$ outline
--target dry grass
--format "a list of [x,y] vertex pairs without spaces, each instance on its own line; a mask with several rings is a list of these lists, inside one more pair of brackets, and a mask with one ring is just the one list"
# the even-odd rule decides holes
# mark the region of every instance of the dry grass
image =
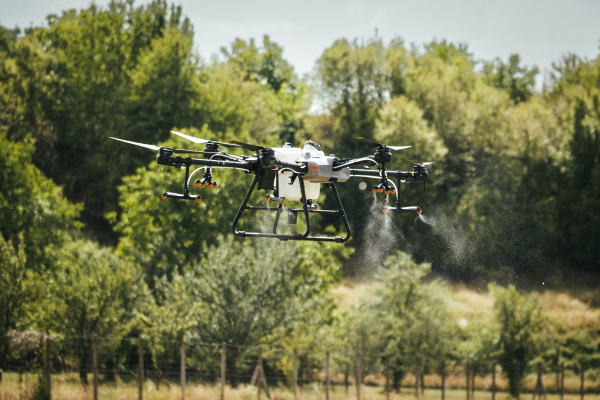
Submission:
[[[85,386],[78,383],[77,374],[57,374],[52,377],[53,400],[93,400],[93,389],[91,385]],[[17,373],[5,373],[2,385],[0,387],[0,400],[19,400],[31,398],[37,377],[31,374],[23,374],[23,384],[19,384]],[[102,384],[99,388],[99,399],[126,400],[138,398],[138,388],[135,382],[128,383],[120,382],[112,384]],[[175,384],[156,386],[152,381],[145,381],[143,398],[147,400],[182,400],[181,386]],[[220,386],[213,384],[191,384],[186,387],[186,399],[209,400],[220,400]],[[382,400],[387,399],[383,389],[385,381],[382,377],[366,376],[366,385],[361,387],[362,399]],[[464,386],[464,375],[460,374],[447,376],[445,396],[447,400],[465,400],[466,392],[460,388]],[[245,400],[256,399],[258,395],[256,387],[242,385],[236,389],[226,385],[224,397],[228,400]],[[437,400],[441,398],[441,377],[433,375],[425,377],[426,393],[419,395],[420,400]],[[298,393],[298,400],[325,400],[325,388],[323,383],[306,384]],[[403,380],[401,392],[389,395],[391,400],[414,400],[414,377],[408,376]],[[475,383],[475,400],[490,400],[491,377],[477,377]],[[356,399],[356,387],[352,385],[347,388],[338,384],[331,387],[331,400]],[[579,378],[568,375],[565,381],[566,392],[565,400],[578,400]],[[294,400],[293,391],[284,387],[271,388],[271,398],[279,400]],[[547,392],[547,400],[559,400],[559,396],[554,392],[554,375],[544,375],[543,379]],[[505,400],[509,397],[506,392],[507,382],[498,375],[495,382],[501,391],[496,394],[496,400]],[[586,382],[586,388],[595,390],[595,394],[586,394],[585,400],[600,400],[600,382]],[[535,385],[535,376],[529,376],[524,387],[523,399],[530,397]],[[264,391],[261,397],[267,399]]]
[[481,292],[469,289],[462,285],[457,285],[449,287],[448,307],[457,319],[463,318],[470,322],[477,321],[487,320],[492,316],[493,310],[494,299],[492,295],[489,291]]
[[[86,387],[55,375],[53,379],[53,389],[52,396],[53,400],[91,400],[93,396],[91,386]],[[138,392],[137,385],[133,383],[129,384],[120,383],[109,385],[101,385],[99,389],[99,399],[105,400],[126,400],[138,398]],[[163,385],[159,388],[149,381],[144,384],[143,399],[148,400],[178,400],[182,399],[181,387],[177,385]],[[186,389],[186,399],[205,400],[220,400],[220,387],[216,385],[188,385]],[[9,379],[10,383],[4,382],[0,389],[0,400],[19,400],[31,398],[33,392],[24,385],[12,385],[15,380]],[[225,400],[249,400],[258,398],[257,388],[248,386],[241,386],[235,389],[227,386],[225,392]],[[322,384],[316,383],[303,386],[298,393],[297,400],[325,400],[325,389]],[[427,377],[425,381],[428,388],[424,392],[419,394],[419,400],[441,400],[441,390],[437,386],[440,382],[434,377]],[[342,384],[331,387],[330,400],[351,400],[356,399],[356,386],[350,386],[346,389]],[[414,388],[414,379],[406,379],[400,392],[390,394],[390,400],[415,400]],[[378,387],[366,385],[361,387],[361,399],[366,400],[388,400],[382,387]],[[491,400],[491,392],[487,389],[491,383],[490,379],[477,378],[475,395],[470,400]],[[444,395],[447,400],[466,400],[466,392],[462,389],[453,388],[452,377],[449,377],[447,388]],[[286,388],[270,388],[271,400],[294,400],[294,394]],[[565,395],[564,400],[580,400],[579,395],[576,390],[569,390]],[[547,385],[548,391],[546,400],[560,400],[560,396],[552,391],[552,385]],[[533,390],[533,379],[531,384],[526,386],[526,392],[522,394],[522,399],[529,399]],[[495,400],[506,400],[511,397],[504,391],[496,393]],[[585,400],[600,400],[600,394],[585,394]],[[576,387],[578,383],[575,376],[572,383],[567,379],[568,387]],[[552,377],[546,376],[544,382],[551,381]],[[261,398],[266,399],[266,395],[263,390]],[[454,377],[458,379],[465,377]]]
[[[600,297],[600,288],[583,292],[578,292],[576,297],[563,291],[557,291],[547,290],[536,293],[551,324],[558,333],[580,329],[598,327],[600,323],[600,308],[594,307],[594,302],[588,299]],[[473,290],[462,285],[449,285],[448,290],[448,307],[456,321],[463,319],[469,323],[487,321],[493,317],[493,309],[494,299],[492,293],[486,290],[480,291]],[[332,294],[341,310],[352,309],[358,305],[362,299],[375,296],[377,287],[375,282],[345,281],[332,288]]]
[[350,310],[358,306],[361,300],[374,296],[376,289],[376,283],[372,282],[353,281],[347,280],[342,283],[335,285],[331,288],[331,293],[336,300],[339,308],[343,310]]
[[596,327],[600,324],[600,309],[592,307],[581,300],[573,297],[565,293],[560,293],[547,291],[539,295],[546,312],[550,319],[552,325],[556,327],[559,332],[563,332],[576,329],[584,329]]

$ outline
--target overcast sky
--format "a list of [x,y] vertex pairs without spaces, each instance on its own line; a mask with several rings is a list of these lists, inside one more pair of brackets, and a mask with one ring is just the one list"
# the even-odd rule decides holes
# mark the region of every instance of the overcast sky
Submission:
[[[507,59],[511,53],[520,53],[524,65],[537,65],[542,71],[550,69],[552,63],[570,52],[589,59],[600,55],[600,0],[352,0],[258,0],[252,1],[214,0],[210,1],[188,0],[177,0],[172,3],[182,5],[184,14],[190,18],[196,32],[195,43],[196,49],[205,60],[238,37],[243,39],[256,38],[258,44],[265,33],[284,48],[284,56],[295,68],[300,75],[312,71],[317,57],[338,38],[369,39],[377,33],[387,44],[392,38],[400,37],[408,44],[421,45],[435,39],[444,39],[456,43],[465,43],[477,60]],[[0,24],[6,27],[25,27],[45,24],[45,15],[71,8],[87,8],[92,1],[78,0],[0,0]],[[105,6],[109,0],[95,0],[96,5]],[[538,83],[544,78],[540,74]]]

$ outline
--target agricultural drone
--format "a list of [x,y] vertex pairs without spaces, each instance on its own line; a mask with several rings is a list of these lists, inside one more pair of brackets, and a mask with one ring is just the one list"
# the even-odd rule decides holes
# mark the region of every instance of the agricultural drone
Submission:
[[[333,155],[326,156],[318,144],[312,141],[307,141],[302,149],[287,143],[280,147],[268,147],[231,140],[226,143],[203,139],[172,131],[172,133],[198,144],[204,144],[204,150],[190,150],[156,146],[115,138],[111,139],[157,151],[157,163],[185,169],[183,193],[163,192],[161,198],[203,201],[199,194],[190,194],[190,183],[195,173],[203,169],[203,177],[193,183],[200,187],[218,187],[212,176],[213,168],[224,168],[240,170],[255,176],[232,223],[233,233],[239,237],[263,237],[290,240],[328,241],[342,243],[351,237],[351,229],[336,187],[337,183],[345,182],[353,177],[378,179],[378,183],[372,187],[372,192],[378,194],[396,194],[396,206],[386,206],[382,212],[413,212],[421,215],[422,211],[418,206],[401,206],[400,183],[425,182],[428,178],[427,166],[431,162],[415,163],[412,171],[388,171],[385,166],[392,161],[392,151],[406,149],[412,146],[390,146],[362,137],[356,138],[366,145],[376,150],[373,155],[354,159],[340,158]],[[310,213],[319,213],[335,215],[341,218],[346,230],[346,236],[311,236]],[[254,232],[238,231],[237,227],[243,213],[248,210],[276,213],[272,232]],[[305,233],[278,233],[279,216],[285,211],[288,217],[288,223],[295,224],[298,212],[304,215],[306,227]],[[327,210],[318,208],[314,201],[319,198],[321,184],[332,190],[338,209]],[[255,189],[266,191],[267,206],[252,206],[247,204]],[[254,152],[253,156],[226,154],[220,147],[229,148],[239,147]],[[300,206],[286,208],[287,202],[301,202]],[[363,165],[365,169],[352,169],[357,165]],[[200,167],[189,173],[192,166]],[[274,202],[278,203],[277,207],[269,207]],[[376,166],[377,170],[367,168]]]

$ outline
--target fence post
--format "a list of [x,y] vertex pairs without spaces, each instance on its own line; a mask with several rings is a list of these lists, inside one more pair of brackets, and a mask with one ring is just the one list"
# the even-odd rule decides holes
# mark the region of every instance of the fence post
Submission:
[[45,366],[45,383],[47,395],[49,400],[52,398],[51,393],[51,368],[52,370],[51,361],[51,338],[49,333],[47,333],[46,343]]
[[297,349],[293,349],[293,357],[292,364],[293,372],[292,370],[293,376],[293,389],[294,399],[297,400],[297,382],[298,378],[297,361]]
[[471,373],[471,392],[473,400],[475,399],[475,387],[476,369],[474,368],[472,368]]
[[349,394],[349,374],[350,374],[348,365],[347,367],[346,365],[346,369],[345,371],[344,376],[345,394],[347,398]]
[[470,371],[470,366],[468,362],[467,362],[465,367],[466,385],[466,400],[470,400],[470,389],[469,391],[470,383],[469,379]]
[[97,335],[94,335],[93,340],[93,398],[94,400],[98,400],[98,346]]
[[419,399],[419,367],[420,367],[419,363],[419,359],[417,355],[415,357],[415,369],[414,373],[415,377],[415,393],[416,399]]
[[326,400],[330,400],[330,387],[331,383],[330,374],[330,354],[329,349],[326,353]]
[[495,400],[496,388],[496,365],[494,362],[492,365],[492,389],[491,387],[492,393],[492,400]]
[[361,356],[360,351],[357,351],[356,356],[356,390],[357,400],[361,400],[361,384],[362,380],[361,361]]
[[221,346],[221,400],[225,400],[225,392],[226,372],[226,354],[227,346],[225,342],[223,342]]
[[564,383],[565,369],[564,362],[562,362],[561,365],[561,382],[560,387],[561,385],[560,392],[560,399],[563,400],[564,400]]
[[541,400],[542,396],[546,399],[545,388],[544,390],[542,379],[542,368],[541,363],[537,363],[537,379],[535,389],[534,388],[533,400],[535,400],[537,394]]
[[138,385],[138,396],[139,400],[143,400],[143,392],[144,370],[144,341],[143,337],[139,337],[139,358]]
[[186,396],[186,346],[185,339],[182,339],[181,348],[181,382],[182,400],[185,400]]
[[446,375],[445,366],[445,360],[442,360],[441,367],[441,376],[442,380],[441,385],[441,399],[444,400],[445,400],[445,379]]
[[585,366],[583,362],[581,362],[581,368],[580,381],[581,379],[580,388],[580,396],[581,400],[584,400],[584,380],[585,370]]
[[390,354],[386,355],[386,374],[385,372],[386,378],[386,399],[389,400],[391,395],[390,382],[391,371],[391,367]]
[[516,386],[517,396],[517,400],[520,400],[520,395],[521,387],[520,382],[521,384],[521,373],[520,362],[518,361],[516,361]]
[[560,389],[559,390],[560,384],[560,351],[558,347],[556,349],[556,374],[555,379],[556,385],[555,383],[556,392],[559,393]]
[[257,383],[258,387],[257,396],[258,400],[260,400],[261,396],[261,377],[262,357],[262,348],[263,347],[259,346],[257,352],[257,365],[256,369],[257,373]]

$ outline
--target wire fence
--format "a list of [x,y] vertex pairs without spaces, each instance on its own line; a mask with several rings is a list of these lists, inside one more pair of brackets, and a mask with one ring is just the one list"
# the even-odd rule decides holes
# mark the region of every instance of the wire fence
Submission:
[[[298,350],[283,348],[252,346],[240,346],[222,343],[206,343],[196,340],[167,341],[136,337],[125,338],[101,337],[56,337],[30,333],[13,339],[8,357],[0,363],[0,399],[50,398],[139,398],[154,398],[151,391],[163,393],[168,398],[212,398],[217,399],[236,398],[264,398],[315,399],[349,399],[390,398],[399,392],[419,398],[426,389],[435,389],[440,399],[456,398],[456,390],[461,390],[460,399],[475,400],[475,393],[488,392],[490,400],[495,400],[497,393],[507,393],[508,383],[496,365],[474,367],[454,362],[451,366],[428,372],[417,367],[398,378],[391,369],[389,357],[383,356],[373,365],[372,358],[364,357],[358,352],[352,356],[329,351],[313,353],[310,349]],[[545,399],[548,393],[560,399],[574,395],[582,399],[587,394],[599,399],[600,387],[597,377],[587,376],[583,367],[578,375],[565,370],[564,363],[553,368],[539,364],[537,372],[524,378],[523,391]],[[210,394],[198,395],[198,388],[210,388]],[[246,395],[232,394],[235,389],[245,391]],[[309,396],[310,391],[317,393]]]

